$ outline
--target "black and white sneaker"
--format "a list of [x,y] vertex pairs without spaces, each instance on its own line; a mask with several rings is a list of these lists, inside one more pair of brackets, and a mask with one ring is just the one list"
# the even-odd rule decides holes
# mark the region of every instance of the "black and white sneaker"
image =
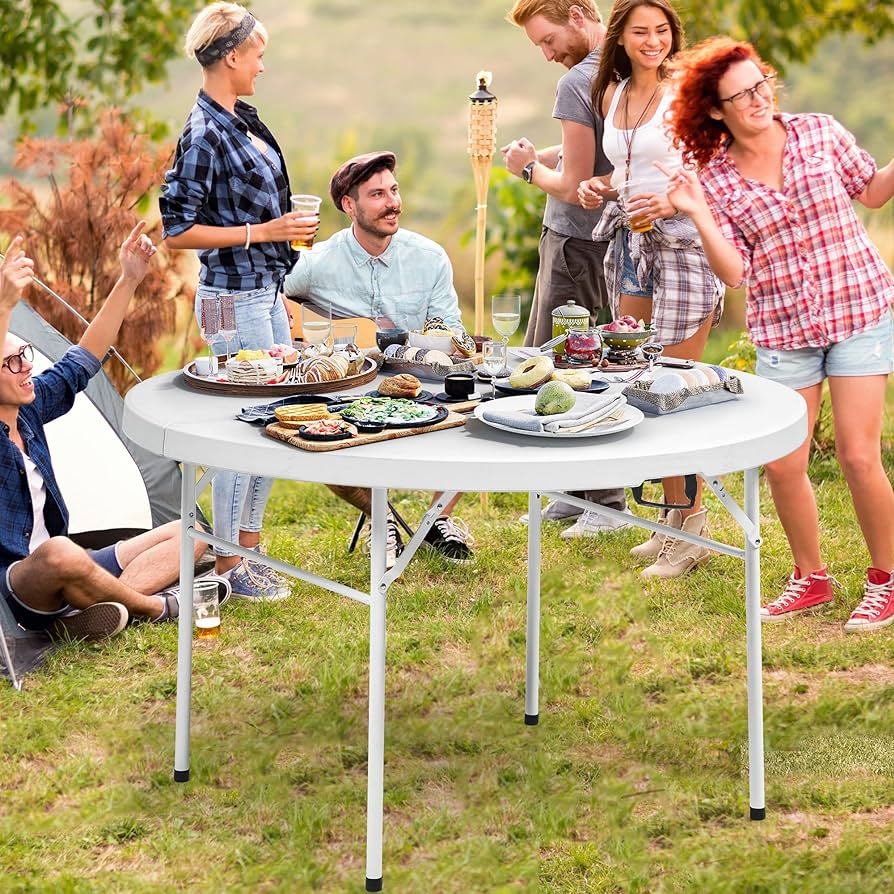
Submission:
[[[397,559],[403,551],[404,545],[397,524],[393,517],[389,515],[386,520],[386,560],[385,564],[386,570],[390,570],[396,563]],[[362,542],[362,551],[369,556],[371,537],[371,524],[368,520],[361,536]]]
[[426,547],[448,561],[461,564],[474,562],[474,555],[472,551],[475,541],[466,524],[460,519],[443,516],[437,519],[427,534],[423,543]]

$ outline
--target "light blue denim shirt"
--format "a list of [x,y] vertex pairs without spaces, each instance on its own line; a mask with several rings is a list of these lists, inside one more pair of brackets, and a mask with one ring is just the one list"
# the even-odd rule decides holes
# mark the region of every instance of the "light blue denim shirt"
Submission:
[[399,229],[381,256],[373,257],[360,245],[350,227],[336,233],[329,239],[314,245],[312,251],[301,253],[291,272],[285,277],[284,290],[287,296],[308,301],[324,310],[331,305],[333,317],[363,317],[371,319],[384,316],[411,329],[420,329],[427,318],[438,316],[453,328],[462,326],[457,294],[454,287],[452,266],[444,249],[430,239],[408,230]]

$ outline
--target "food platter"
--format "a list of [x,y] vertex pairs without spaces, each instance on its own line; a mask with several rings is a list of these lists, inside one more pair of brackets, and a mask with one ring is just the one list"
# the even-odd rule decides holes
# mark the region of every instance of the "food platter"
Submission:
[[183,381],[188,387],[213,394],[270,397],[297,394],[312,394],[342,391],[366,384],[375,379],[378,373],[378,363],[372,357],[366,357],[360,372],[354,375],[326,382],[302,383],[287,380],[272,384],[255,384],[245,385],[227,381],[225,375],[201,376],[196,373],[194,362],[187,364],[182,371]]
[[[497,378],[494,383],[496,390],[505,394],[516,395],[523,395],[536,394],[539,388],[531,388],[517,387],[510,385],[508,378]],[[599,393],[603,392],[609,388],[610,382],[595,377],[587,389],[581,390],[581,393]]]
[[[332,413],[340,413],[345,421],[363,426],[364,423],[390,428],[412,428],[433,425],[447,418],[448,412],[445,407],[417,403],[413,400],[402,398],[371,398],[367,397],[344,405],[329,406]],[[351,406],[357,407],[352,413]]]
[[[406,398],[419,402],[423,402],[430,401],[433,397],[432,391],[422,390],[414,398]],[[386,395],[377,390],[366,392],[366,397],[388,397],[391,395]]]
[[[634,427],[644,420],[645,416],[638,408],[628,405],[624,407],[623,416],[619,421],[611,425],[599,426],[579,432],[552,432],[525,430],[487,420],[483,415],[491,404],[481,404],[473,410],[473,415],[488,427],[513,434],[558,440],[595,437],[619,433]],[[532,403],[529,396],[522,395],[501,400],[499,405],[501,409],[520,410],[532,409]]]

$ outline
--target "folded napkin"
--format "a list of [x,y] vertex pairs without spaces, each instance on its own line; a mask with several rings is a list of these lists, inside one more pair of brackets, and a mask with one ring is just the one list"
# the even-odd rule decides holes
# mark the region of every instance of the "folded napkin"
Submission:
[[603,421],[615,421],[620,417],[627,402],[623,394],[605,394],[597,395],[584,392],[577,395],[576,405],[568,413],[538,416],[533,409],[515,410],[500,409],[500,401],[488,404],[481,414],[483,419],[500,425],[525,431],[538,431],[556,433],[584,426],[594,426]]

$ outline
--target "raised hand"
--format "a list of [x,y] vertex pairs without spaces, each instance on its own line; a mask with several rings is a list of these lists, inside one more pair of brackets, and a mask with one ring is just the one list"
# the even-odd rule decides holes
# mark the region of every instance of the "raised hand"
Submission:
[[595,209],[601,207],[604,202],[613,196],[613,191],[610,185],[602,177],[593,177],[580,182],[577,190],[578,200],[581,206],[589,210]]
[[502,147],[501,150],[506,168],[516,176],[521,176],[523,168],[531,161],[537,161],[537,151],[535,146],[528,138],[523,137]]
[[156,248],[149,237],[142,232],[146,225],[146,221],[139,221],[122,245],[119,254],[119,260],[123,276],[137,284],[141,283],[147,272],[151,259],[156,253]]
[[17,235],[8,248],[3,261],[0,265],[0,308],[10,310],[18,303],[24,289],[30,282],[33,276],[34,266],[33,260],[26,255],[22,247],[24,241],[22,235]]
[[678,211],[693,217],[700,213],[707,211],[707,203],[701,185],[695,172],[689,169],[683,168],[672,174],[656,162],[662,172],[669,175],[667,198],[672,207]]

